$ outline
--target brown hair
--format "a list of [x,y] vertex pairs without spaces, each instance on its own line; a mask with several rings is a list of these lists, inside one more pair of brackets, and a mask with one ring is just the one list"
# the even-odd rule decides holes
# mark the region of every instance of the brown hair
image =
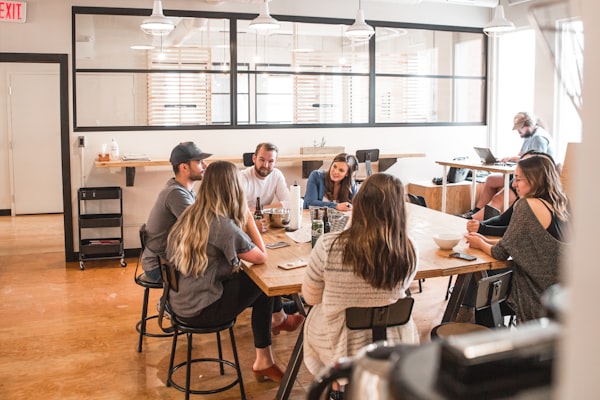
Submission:
[[537,155],[533,155],[519,160],[518,165],[529,183],[531,188],[528,194],[523,197],[528,198],[540,198],[549,202],[552,206],[558,218],[565,221],[568,217],[568,211],[567,209],[568,199],[563,191],[558,171],[554,163],[547,156]]
[[334,198],[333,191],[334,193],[334,182],[331,180],[329,172],[331,169],[331,165],[329,168],[328,173],[324,174],[324,178],[327,198],[331,201],[346,202],[351,201],[352,186],[354,182],[354,173],[358,168],[358,161],[355,156],[345,153],[340,153],[334,157],[332,164],[338,162],[345,162],[348,166],[348,174],[340,183],[340,190],[337,198]]
[[416,269],[417,260],[415,250],[407,235],[404,186],[398,177],[383,173],[376,173],[364,181],[353,202],[352,221],[350,228],[340,234],[337,239],[343,245],[343,262],[353,267],[353,272],[377,289],[393,289],[408,279]]

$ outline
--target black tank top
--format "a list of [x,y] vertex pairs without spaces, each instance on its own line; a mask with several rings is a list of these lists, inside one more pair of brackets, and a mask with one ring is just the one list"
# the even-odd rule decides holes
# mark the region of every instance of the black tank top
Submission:
[[551,214],[552,218],[550,223],[546,231],[549,233],[555,238],[560,241],[566,241],[566,232],[567,230],[566,221],[561,220],[557,217],[555,213],[546,203],[546,202],[540,199],[540,200],[548,210]]

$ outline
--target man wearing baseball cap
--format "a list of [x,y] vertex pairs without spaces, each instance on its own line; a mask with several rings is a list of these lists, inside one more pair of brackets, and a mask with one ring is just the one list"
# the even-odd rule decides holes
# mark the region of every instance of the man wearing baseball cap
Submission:
[[193,142],[184,142],[179,144],[172,150],[170,158],[175,177],[168,180],[165,187],[161,191],[151,211],[145,227],[146,246],[142,255],[142,266],[145,273],[139,278],[150,282],[162,282],[160,267],[156,255],[166,256],[165,252],[168,233],[182,212],[195,201],[196,197],[195,193],[192,189],[195,181],[201,181],[207,164],[203,161],[213,154],[202,152]]

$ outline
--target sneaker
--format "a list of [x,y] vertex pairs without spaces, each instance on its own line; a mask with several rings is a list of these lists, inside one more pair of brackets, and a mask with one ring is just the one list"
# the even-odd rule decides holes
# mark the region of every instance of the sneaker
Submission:
[[470,210],[462,214],[460,214],[457,216],[467,219],[472,219],[472,216],[479,211],[480,211],[480,209],[476,207],[476,208]]

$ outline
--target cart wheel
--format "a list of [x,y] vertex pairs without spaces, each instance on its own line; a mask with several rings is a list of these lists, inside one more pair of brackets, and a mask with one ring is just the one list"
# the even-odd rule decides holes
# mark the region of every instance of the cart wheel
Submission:
[[85,266],[83,261],[80,261],[80,269],[83,270],[85,269]]
[[125,259],[121,259],[121,265],[122,267],[126,267],[127,265],[127,261]]

